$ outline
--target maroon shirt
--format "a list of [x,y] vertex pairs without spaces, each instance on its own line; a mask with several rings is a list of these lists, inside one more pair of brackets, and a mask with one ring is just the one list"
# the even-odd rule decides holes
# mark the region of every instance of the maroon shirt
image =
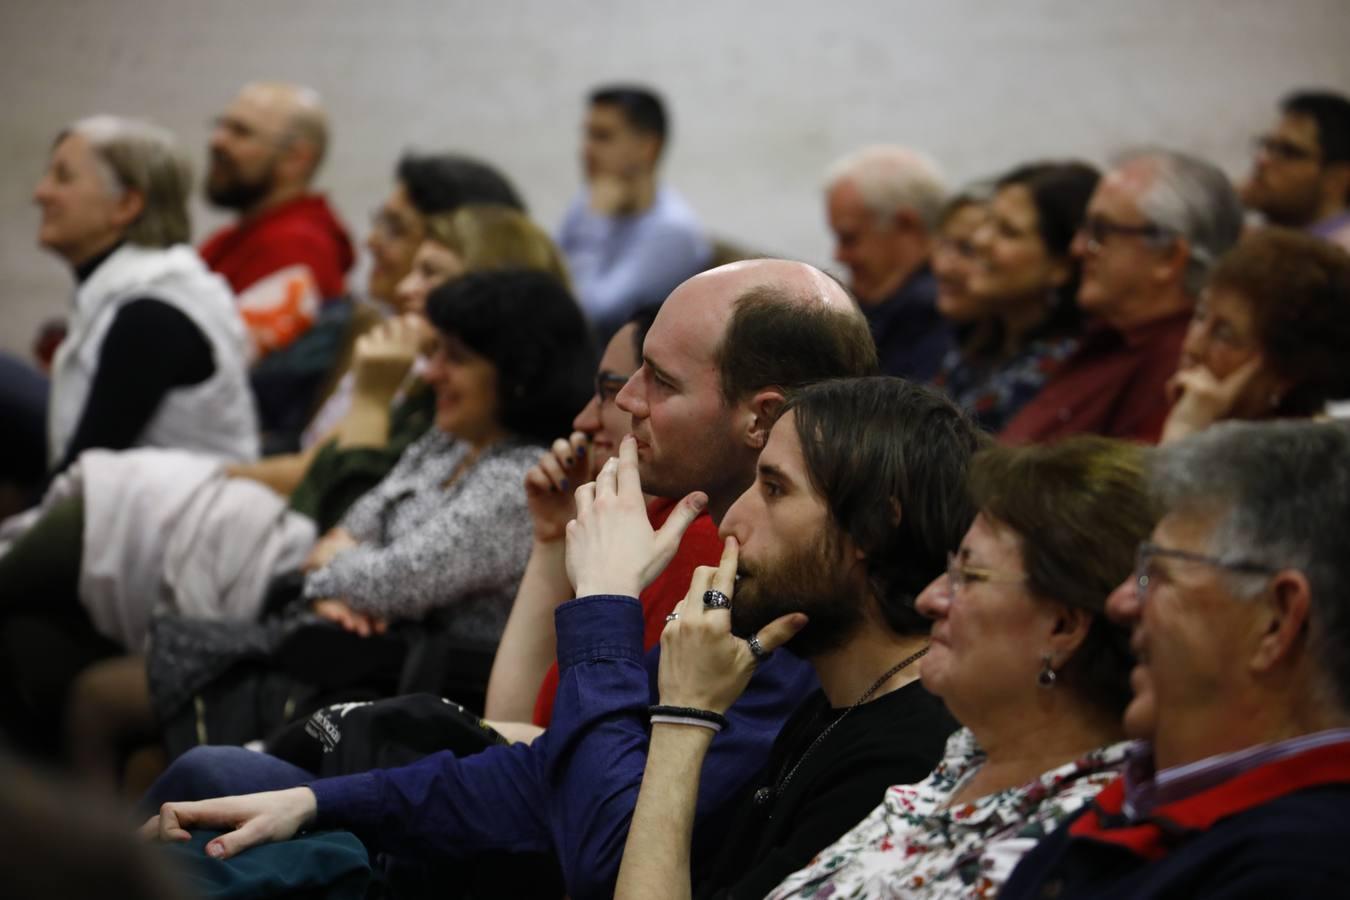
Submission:
[[198,251],[208,267],[225,278],[237,294],[244,292],[249,286],[279,270],[295,264],[305,264],[312,274],[321,298],[328,301],[345,293],[345,277],[354,260],[354,250],[346,231],[322,196],[308,193],[265,211],[253,219],[222,228],[204,242]]
[[1079,349],[1058,370],[1039,393],[999,434],[1000,441],[1011,445],[1050,441],[1080,433],[1090,433],[1151,443],[1158,441],[1169,409],[1164,386],[1176,370],[1184,337],[1190,320],[1190,312],[1181,312],[1120,332],[1099,323],[1088,330]]

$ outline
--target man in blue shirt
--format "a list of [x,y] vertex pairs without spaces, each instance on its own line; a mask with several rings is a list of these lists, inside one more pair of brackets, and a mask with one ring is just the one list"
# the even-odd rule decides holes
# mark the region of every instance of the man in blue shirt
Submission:
[[[636,693],[612,679],[613,668],[586,664],[620,646],[641,648],[641,623],[593,614],[595,603],[587,597],[561,605],[557,614],[560,683],[551,726],[532,743],[492,748],[461,760],[446,751],[401,768],[321,780],[289,764],[236,748],[201,748],[180,758],[151,793],[157,800],[273,788],[271,793],[193,803],[167,803],[146,829],[167,839],[186,839],[188,826],[236,828],[207,845],[208,854],[225,858],[262,841],[283,840],[309,824],[352,829],[372,848],[408,857],[462,857],[493,850],[555,853],[571,897],[605,896],[611,891],[646,759],[646,732],[632,727],[632,708],[655,702],[657,650],[642,660],[651,676],[650,690]],[[877,364],[867,327],[849,299],[832,279],[808,265],[778,260],[759,260],[725,266],[689,279],[670,296],[646,336],[642,365],[616,398],[631,417],[642,483],[652,494],[683,499],[663,528],[673,553],[682,529],[704,508],[718,521],[754,479],[757,462],[787,388],[827,378],[872,374]],[[699,791],[708,812],[699,841],[715,842],[726,823],[715,813],[754,777],[788,715],[817,684],[806,663],[778,654],[758,669],[747,691],[727,716],[735,723],[713,743]],[[575,752],[583,736],[591,751]]]
[[617,84],[593,90],[584,127],[582,155],[586,185],[568,209],[557,236],[582,308],[604,340],[642,306],[659,304],[680,282],[709,266],[712,248],[693,210],[672,188],[658,183],[657,168],[668,137],[668,121],[660,98],[648,89]]

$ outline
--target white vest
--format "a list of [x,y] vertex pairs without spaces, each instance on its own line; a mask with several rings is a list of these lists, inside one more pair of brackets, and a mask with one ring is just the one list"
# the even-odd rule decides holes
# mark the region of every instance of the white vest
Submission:
[[103,341],[118,311],[129,300],[148,297],[167,303],[189,317],[211,344],[216,372],[202,383],[170,390],[136,440],[137,446],[155,446],[191,450],[233,461],[252,461],[259,456],[257,416],[246,369],[248,339],[227,282],[207,269],[193,249],[184,244],[161,250],[127,244],[114,251],[75,292],[75,307],[66,337],[57,349],[53,362],[48,416],[49,464],[59,464],[77,427],[95,377]]

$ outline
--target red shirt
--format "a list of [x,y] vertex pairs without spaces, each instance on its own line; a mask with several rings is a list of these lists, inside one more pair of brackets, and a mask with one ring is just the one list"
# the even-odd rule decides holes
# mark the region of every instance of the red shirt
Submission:
[[321,195],[302,196],[265,211],[256,217],[221,229],[202,244],[198,252],[209,268],[226,278],[237,295],[254,283],[287,266],[302,264],[309,268],[322,298],[331,300],[345,293],[345,277],[354,260],[354,251],[349,236]]
[[1121,332],[1099,324],[1089,329],[1079,349],[1071,355],[1040,391],[1005,427],[998,437],[1006,444],[1044,443],[1083,432],[1151,443],[1158,441],[1169,409],[1164,386],[1175,372],[1191,314],[1182,312]]
[[[696,518],[685,531],[675,555],[661,573],[640,595],[644,619],[644,648],[648,650],[657,645],[666,623],[666,617],[686,595],[695,568],[706,565],[716,566],[720,561],[723,545],[716,525],[708,514],[704,513]],[[546,674],[537,698],[533,718],[535,724],[544,727],[548,726],[559,681],[558,665],[555,660]],[[648,511],[652,527],[660,529],[678,502],[662,498],[653,502]]]

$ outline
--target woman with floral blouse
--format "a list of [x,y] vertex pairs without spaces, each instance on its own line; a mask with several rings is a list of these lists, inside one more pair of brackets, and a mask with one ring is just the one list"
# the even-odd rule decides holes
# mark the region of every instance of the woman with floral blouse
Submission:
[[976,456],[969,485],[980,512],[943,574],[917,599],[918,610],[934,618],[931,648],[920,669],[925,688],[942,698],[963,727],[949,739],[944,760],[923,782],[889,788],[881,804],[865,820],[770,893],[772,898],[973,898],[994,896],[1023,854],[1064,818],[1090,800],[1125,764],[1120,716],[1130,696],[1128,677],[1133,664],[1126,633],[1103,615],[1106,595],[1132,569],[1134,548],[1149,533],[1156,515],[1144,488],[1143,450],[1103,438],[1079,437],[1049,447],[991,448]]

